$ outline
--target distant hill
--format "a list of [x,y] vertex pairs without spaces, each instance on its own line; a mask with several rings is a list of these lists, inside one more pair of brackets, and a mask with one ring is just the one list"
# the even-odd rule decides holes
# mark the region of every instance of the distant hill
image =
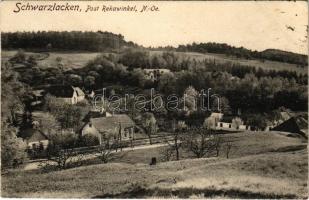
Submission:
[[240,58],[252,59],[252,58],[265,60],[269,60],[295,64],[302,66],[308,66],[308,56],[300,54],[285,51],[274,49],[268,49],[261,52],[255,51],[250,50],[243,47],[236,47],[223,43],[212,43],[194,43],[186,45],[181,45],[176,49],[177,51],[188,52],[210,53],[223,54]]
[[295,53],[281,50],[275,49],[267,49],[261,52],[260,53],[262,58],[267,59],[271,59],[273,60],[285,62],[299,64],[304,65],[302,64],[307,64],[307,59],[309,58],[305,55]]

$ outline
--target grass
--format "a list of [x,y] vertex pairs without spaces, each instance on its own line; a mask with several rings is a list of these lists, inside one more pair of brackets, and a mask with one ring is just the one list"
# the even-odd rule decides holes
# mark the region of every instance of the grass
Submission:
[[[56,66],[56,58],[61,56],[63,64],[69,68],[80,68],[84,67],[87,63],[89,61],[93,59],[98,55],[101,53],[78,52],[49,52],[49,56],[45,59],[37,61],[38,65],[43,68],[54,67]],[[9,51],[3,50],[1,54],[4,61],[8,60],[15,55],[17,51]],[[26,52],[26,55],[31,55],[29,54],[35,55],[40,53],[34,53]]]
[[[299,138],[292,138],[277,134],[260,134],[244,136],[244,132],[228,136],[236,139],[233,144],[245,145],[242,151],[248,150],[248,152],[240,153],[235,150],[231,159],[220,157],[196,159],[186,159],[178,161],[160,162],[154,166],[148,165],[150,159],[159,149],[151,149],[130,152],[123,159],[113,163],[85,166],[67,170],[42,173],[35,171],[11,171],[2,176],[2,197],[59,197],[64,198],[68,197],[83,198],[99,197],[122,198],[132,197],[147,198],[178,197],[183,198],[187,197],[194,198],[214,197],[219,198],[227,197],[232,198],[307,198],[307,178],[308,174],[307,155],[307,149],[280,152],[280,148],[288,146],[295,146],[303,144]],[[274,147],[266,146],[273,143]],[[252,148],[255,143],[256,148]]]

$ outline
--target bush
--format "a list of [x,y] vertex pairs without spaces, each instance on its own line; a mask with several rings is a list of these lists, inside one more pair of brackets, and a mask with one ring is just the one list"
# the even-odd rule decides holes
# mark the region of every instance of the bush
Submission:
[[99,145],[99,139],[98,137],[93,135],[88,134],[81,137],[81,146],[94,146]]
[[27,143],[23,142],[21,138],[17,138],[16,133],[17,135],[17,131],[16,129],[2,124],[1,141],[1,162],[2,168],[6,168],[17,167],[25,162],[27,158],[26,149],[26,144]]

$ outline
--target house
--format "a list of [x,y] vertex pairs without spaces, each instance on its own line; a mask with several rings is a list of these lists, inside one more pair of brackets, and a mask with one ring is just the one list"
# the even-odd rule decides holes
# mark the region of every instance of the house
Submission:
[[82,128],[81,133],[82,136],[89,134],[93,135],[98,137],[99,139],[100,144],[101,144],[104,138],[108,137],[112,140],[125,140],[125,141],[134,139],[134,132],[135,124],[129,116],[125,114],[117,114],[115,115],[107,116],[91,118],[89,120]]
[[158,80],[160,76],[166,73],[170,73],[171,71],[169,69],[165,69],[161,68],[159,69],[144,69],[145,77],[145,78],[149,80],[156,81]]
[[49,143],[49,138],[41,131],[37,129],[29,128],[30,129],[26,129],[23,133],[23,135],[25,135],[29,136],[24,139],[26,142],[29,149],[33,149],[33,150],[41,148],[46,149]]
[[62,100],[70,104],[75,104],[85,99],[85,94],[79,87],[75,87],[67,85],[55,85],[49,87],[47,93],[48,93],[56,97],[57,98]]
[[251,127],[247,125],[245,125],[243,121],[240,117],[236,116],[225,116],[221,113],[211,113],[210,117],[209,117],[205,120],[213,122],[214,123],[208,123],[211,124],[211,129],[218,130],[239,131],[251,130]]
[[270,130],[275,131],[277,131],[294,133],[298,134],[306,138],[308,138],[308,124],[307,120],[302,117],[298,116],[294,117],[292,117],[289,119],[280,124]]

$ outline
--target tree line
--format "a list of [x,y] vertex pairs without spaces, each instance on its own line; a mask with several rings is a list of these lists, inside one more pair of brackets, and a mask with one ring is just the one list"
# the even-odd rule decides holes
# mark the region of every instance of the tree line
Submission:
[[224,54],[228,55],[235,56],[238,58],[253,59],[251,58],[259,59],[263,59],[276,61],[297,64],[303,66],[307,66],[308,64],[308,56],[290,52],[289,52],[273,49],[268,49],[264,51],[261,52],[255,51],[250,50],[243,47],[236,47],[223,43],[218,43],[211,42],[207,43],[194,43],[186,45],[179,45],[176,49],[177,51],[186,52],[186,51],[204,53],[215,53]]
[[64,31],[60,32],[56,31],[39,31],[37,32],[6,32],[2,33],[1,40],[2,44],[2,48],[7,49],[16,49],[20,48],[25,49],[37,49],[41,51],[56,50],[73,50],[90,51],[99,51],[119,49],[123,46],[136,46],[131,42],[126,42],[123,36],[119,34],[115,34],[108,32],[96,31],[98,32],[86,31],[85,32],[79,31]]

